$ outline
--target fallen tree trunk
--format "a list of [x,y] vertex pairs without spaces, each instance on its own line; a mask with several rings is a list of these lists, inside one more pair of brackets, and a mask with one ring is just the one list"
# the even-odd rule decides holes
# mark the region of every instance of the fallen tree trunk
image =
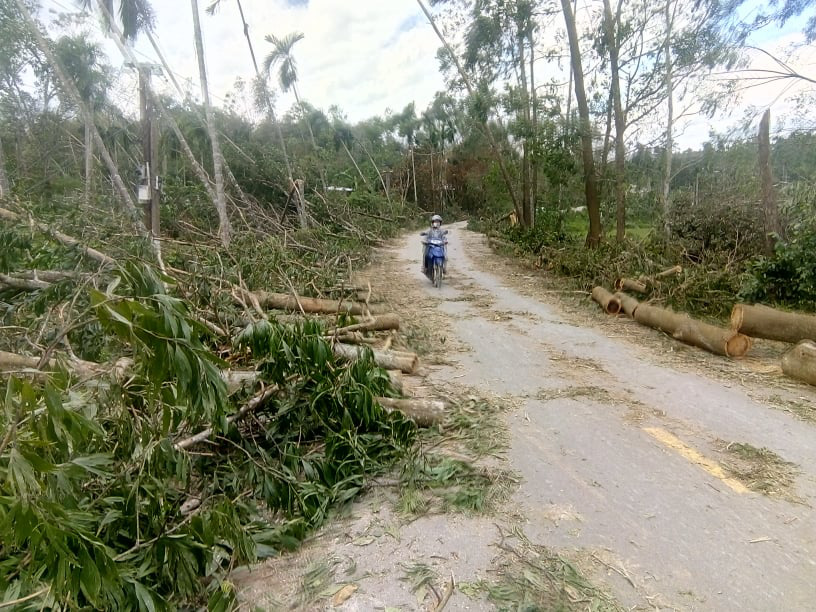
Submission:
[[330,300],[315,298],[301,297],[297,298],[293,295],[261,291],[251,292],[263,308],[296,311],[302,311],[312,313],[327,314],[344,313],[354,315],[362,315],[371,312],[371,308],[364,304],[355,302]]
[[635,311],[634,318],[639,323],[666,332],[677,340],[701,348],[715,354],[738,358],[744,356],[752,345],[749,337],[730,329],[725,329],[696,320],[683,313],[678,313],[644,304],[640,304]]
[[[115,265],[115,260],[97,250],[83,244],[77,239],[62,233],[45,224],[37,222],[33,222],[34,227],[51,236],[58,241],[67,246],[71,246],[80,250],[87,256],[105,265]],[[20,215],[6,209],[0,208],[0,217],[7,220],[20,222],[25,220]]]
[[11,276],[4,274],[0,274],[0,284],[10,288],[25,291],[35,291],[47,288],[51,286],[51,283],[42,280],[28,279],[24,279]]
[[[415,353],[404,353],[400,354],[390,350],[384,350],[368,349],[372,351],[375,363],[379,366],[391,370],[399,370],[404,373],[413,373],[418,366],[419,359]],[[348,360],[357,360],[365,349],[362,347],[334,343],[332,347],[335,355]]]
[[782,360],[782,370],[788,376],[807,383],[816,386],[816,342],[809,340],[803,340],[783,355]]
[[737,304],[732,308],[731,319],[731,325],[733,329],[749,336],[795,343],[805,339],[816,340],[816,316],[800,313],[786,312],[762,305]]
[[336,328],[326,333],[329,334],[341,334],[359,331],[374,331],[399,330],[400,326],[400,321],[398,315],[394,314],[383,314],[370,320],[343,327]]
[[621,304],[621,308],[624,313],[634,318],[634,314],[640,304],[636,299],[622,292],[618,292],[614,294]]
[[377,400],[386,411],[399,411],[403,413],[416,423],[418,426],[427,427],[439,424],[443,422],[446,414],[446,403],[436,400],[412,399],[398,399],[378,397]]
[[591,293],[592,299],[598,303],[604,310],[608,314],[618,314],[622,307],[621,302],[618,298],[602,287],[598,286],[593,289]]
[[645,294],[648,290],[647,286],[642,281],[626,278],[619,278],[615,280],[614,286],[617,291],[628,291]]
[[[57,359],[49,359],[46,365],[48,367],[43,369],[38,368],[40,358],[27,356],[4,351],[0,351],[0,372],[13,372],[26,370],[37,371],[44,373],[57,369],[58,363]],[[65,363],[69,369],[81,376],[90,376],[99,374],[105,372],[108,368],[102,364],[81,360],[67,359]]]

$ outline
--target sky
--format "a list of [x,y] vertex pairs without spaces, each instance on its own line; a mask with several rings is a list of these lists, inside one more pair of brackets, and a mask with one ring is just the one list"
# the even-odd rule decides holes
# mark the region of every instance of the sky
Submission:
[[[407,103],[414,102],[419,113],[430,103],[435,92],[446,88],[435,56],[440,43],[415,0],[241,0],[259,64],[273,47],[263,39],[267,33],[280,37],[292,32],[302,32],[305,38],[294,46],[299,76],[298,87],[301,98],[326,111],[330,105],[338,105],[352,123],[390,110],[398,113]],[[213,103],[222,105],[238,77],[249,82],[255,73],[242,28],[236,0],[224,0],[214,17],[203,12],[211,0],[199,0],[207,66]],[[803,89],[805,84],[776,83],[744,90],[741,103],[712,120],[697,117],[682,124],[677,140],[679,148],[696,147],[706,140],[712,130],[723,133],[746,116],[756,124],[767,106],[779,120],[792,115],[790,96]],[[177,78],[198,97],[200,93],[189,0],[152,0],[157,17],[155,36]],[[754,44],[789,58],[788,47],[798,37],[803,19],[782,29],[770,28],[754,38]],[[811,45],[792,59],[792,65],[816,77],[816,53]],[[45,8],[63,12],[75,6],[74,0],[42,0]],[[158,61],[146,40],[140,40],[136,46],[137,56],[144,61]],[[278,97],[277,106],[279,114],[290,108],[294,100],[290,93]],[[770,67],[773,62],[758,52],[750,52],[756,66]],[[121,57],[112,44],[108,43],[113,64],[121,66]],[[246,96],[237,100],[238,111],[250,109],[251,103]],[[749,13],[758,0],[751,0],[745,10]],[[169,81],[163,80],[165,89],[170,92]],[[538,74],[547,74],[546,65]]]

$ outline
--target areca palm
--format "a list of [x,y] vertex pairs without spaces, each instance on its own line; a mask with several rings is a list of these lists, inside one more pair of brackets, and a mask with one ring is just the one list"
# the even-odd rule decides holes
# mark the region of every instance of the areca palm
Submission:
[[[244,33],[252,60],[261,94],[261,99],[266,105],[270,119],[275,128],[284,160],[290,186],[294,188],[296,196],[296,204],[302,228],[308,227],[308,223],[303,196],[298,187],[299,183],[295,182],[282,130],[280,124],[276,119],[273,105],[268,90],[266,80],[262,76],[256,60],[255,52],[249,32],[249,25],[246,20],[241,2],[241,0],[236,0],[242,23]],[[206,10],[209,15],[215,14],[223,0],[213,0]]]
[[[264,61],[264,72],[268,74],[274,66],[278,66],[278,80],[283,92],[293,91],[298,108],[304,110],[296,85],[298,78],[297,65],[292,50],[295,44],[304,38],[304,34],[300,32],[292,32],[281,38],[269,34],[265,36],[265,40],[273,45],[273,49],[269,52]],[[318,149],[311,124],[307,117],[306,122],[314,152],[317,156]],[[321,166],[320,174],[324,193],[327,189],[325,175]]]
[[101,13],[104,22],[109,26],[111,16],[118,12],[123,35],[126,40],[134,40],[141,31],[152,31],[155,21],[155,15],[149,0],[118,0],[118,11],[115,11],[114,0],[79,0],[79,5],[86,9],[92,9],[100,3],[104,7]]

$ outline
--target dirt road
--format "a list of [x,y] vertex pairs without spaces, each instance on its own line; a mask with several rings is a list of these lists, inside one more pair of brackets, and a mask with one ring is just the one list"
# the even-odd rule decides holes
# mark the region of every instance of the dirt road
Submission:
[[[442,577],[453,571],[460,582],[488,577],[496,561],[496,523],[518,525],[530,543],[578,561],[589,579],[611,593],[622,607],[644,609],[717,610],[803,610],[816,608],[816,424],[808,418],[816,403],[816,395],[806,387],[782,381],[771,359],[737,363],[687,348],[637,324],[565,303],[534,274],[490,252],[483,237],[455,225],[450,233],[449,274],[441,290],[434,289],[419,271],[417,238],[409,237],[389,253],[383,266],[404,291],[403,308],[412,308],[431,321],[438,347],[444,340],[445,363],[428,367],[428,381],[438,390],[454,383],[506,398],[514,407],[505,414],[510,437],[507,461],[521,481],[502,515],[494,518],[429,516],[403,523],[376,502],[360,505],[352,518],[326,534],[317,554],[353,558],[355,568],[364,569],[359,590],[343,609],[420,609],[393,568],[408,561],[431,560]],[[457,590],[446,610],[495,609],[485,598],[469,597]],[[358,542],[373,533],[371,544],[365,551]]]

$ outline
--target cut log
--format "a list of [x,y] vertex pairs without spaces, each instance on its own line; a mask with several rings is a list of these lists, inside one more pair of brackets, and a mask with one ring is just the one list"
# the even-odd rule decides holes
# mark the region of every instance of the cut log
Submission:
[[783,355],[782,360],[782,370],[788,376],[807,383],[816,386],[816,342],[809,340],[803,340]]
[[622,311],[631,317],[634,317],[634,314],[638,307],[640,303],[634,298],[622,292],[617,292],[613,295],[620,301]]
[[342,334],[357,331],[372,331],[395,330],[399,330],[400,322],[398,315],[394,314],[382,314],[368,321],[358,323],[348,326],[335,329],[326,333],[330,334]]
[[[417,369],[419,360],[416,354],[412,353],[399,354],[389,350],[382,350],[371,349],[373,354],[375,363],[379,366],[388,369],[399,370],[404,373],[412,373]],[[353,360],[358,359],[361,354],[365,349],[362,347],[347,345],[336,343],[333,347],[334,354],[344,359]]]
[[750,348],[751,344],[750,338],[732,329],[725,329],[696,320],[683,313],[678,313],[644,304],[640,304],[635,311],[634,318],[639,323],[666,332],[677,340],[701,348],[715,354],[738,358],[744,356]]
[[617,278],[614,284],[616,291],[628,291],[645,294],[648,290],[647,286],[642,281],[626,278]]
[[680,265],[675,265],[675,266],[654,275],[653,278],[662,278],[681,274],[684,268]]
[[602,287],[598,286],[593,289],[591,295],[592,299],[598,303],[604,310],[608,314],[618,314],[621,309],[621,302],[618,298]]
[[403,374],[400,370],[387,370],[387,373],[391,382],[392,386],[398,393],[402,394],[404,389]]
[[749,336],[795,343],[805,339],[816,340],[816,316],[800,313],[786,312],[762,305],[737,304],[732,308],[731,321],[732,329]]
[[677,265],[651,276],[643,275],[636,280],[648,286],[657,284],[660,279],[672,276],[679,275],[683,270],[682,266]]
[[252,293],[262,307],[281,310],[298,311],[302,308],[304,312],[326,314],[345,313],[355,315],[363,315],[373,310],[367,305],[355,302],[330,300],[304,297],[295,298],[292,294],[275,293],[262,291]]
[[386,411],[399,411],[403,413],[416,423],[418,426],[427,427],[442,423],[445,417],[447,408],[444,402],[436,400],[410,399],[398,399],[378,397],[377,400],[383,407]]

